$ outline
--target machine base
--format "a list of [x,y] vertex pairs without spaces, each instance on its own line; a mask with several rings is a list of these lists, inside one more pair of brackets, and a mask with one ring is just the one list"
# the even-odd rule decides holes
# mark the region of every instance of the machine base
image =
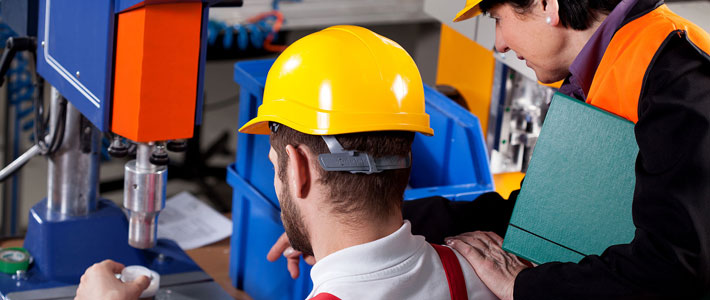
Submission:
[[[156,300],[199,300],[203,299],[226,300],[234,299],[228,294],[215,282],[206,274],[201,271],[194,272],[180,273],[171,275],[161,276],[161,285],[159,290],[155,297]],[[4,300],[73,300],[76,294],[77,285],[72,285],[68,286],[10,293],[5,296]]]
[[[81,276],[88,267],[105,259],[111,259],[126,265],[142,265],[161,274],[161,287],[175,288],[179,285],[201,283],[196,286],[208,286],[217,287],[216,291],[229,296],[205,274],[175,242],[164,239],[159,239],[156,247],[144,250],[136,249],[127,245],[128,223],[121,208],[107,200],[100,200],[97,204],[97,209],[87,216],[77,217],[60,217],[48,211],[45,199],[34,206],[30,212],[30,220],[24,246],[30,253],[34,260],[23,279],[18,279],[13,275],[0,273],[0,299],[53,299],[72,298]],[[170,299],[192,299],[190,298],[166,298]]]

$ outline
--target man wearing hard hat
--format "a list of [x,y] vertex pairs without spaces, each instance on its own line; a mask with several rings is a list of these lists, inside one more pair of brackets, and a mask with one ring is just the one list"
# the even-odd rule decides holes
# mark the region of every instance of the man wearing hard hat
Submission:
[[[408,221],[403,220],[401,207],[411,168],[411,147],[415,132],[433,135],[425,109],[423,84],[417,67],[406,51],[393,41],[361,27],[353,26],[334,26],[302,38],[287,48],[274,63],[267,76],[262,104],[256,117],[241,127],[240,132],[252,134],[270,134],[271,147],[269,155],[275,171],[274,185],[277,192],[287,239],[295,250],[314,257],[317,262],[311,271],[314,287],[308,299],[472,299],[491,300],[496,298],[485,286],[464,258],[448,247],[427,243],[422,236],[413,235]],[[105,295],[115,295],[114,299],[135,299],[142,289],[142,283],[121,283],[112,276],[123,268],[117,263],[106,261],[89,268],[78,290],[77,299],[107,299]]]

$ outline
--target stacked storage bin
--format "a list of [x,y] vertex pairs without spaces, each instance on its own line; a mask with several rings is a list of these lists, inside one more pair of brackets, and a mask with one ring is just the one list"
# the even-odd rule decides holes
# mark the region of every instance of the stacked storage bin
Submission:
[[[267,157],[270,148],[268,136],[240,134],[238,135],[237,162],[228,167],[228,182],[233,188],[233,236],[231,240],[230,267],[230,276],[235,287],[245,291],[255,300],[270,299],[305,299],[312,288],[310,277],[310,266],[301,261],[301,276],[295,280],[291,279],[286,267],[286,259],[282,257],[274,264],[266,260],[267,252],[283,231],[278,200],[273,186],[274,170]],[[489,168],[484,140],[478,119],[473,115],[433,89],[425,86],[426,110],[435,133],[432,138],[417,133],[413,145],[413,163],[409,189],[405,193],[405,200],[409,200],[438,195],[457,201],[471,201],[481,194],[493,190],[493,183]],[[261,103],[267,74],[274,59],[239,62],[235,66],[234,80],[240,85],[239,127],[256,116],[258,107]]]

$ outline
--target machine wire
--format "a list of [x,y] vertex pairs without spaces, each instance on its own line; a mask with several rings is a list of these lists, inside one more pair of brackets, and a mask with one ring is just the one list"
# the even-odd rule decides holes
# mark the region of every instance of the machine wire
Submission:
[[[59,100],[58,113],[55,124],[51,127],[56,129],[52,132],[48,132],[48,126],[50,121],[51,107],[47,110],[45,117],[44,106],[43,79],[39,75],[37,71],[36,64],[37,58],[36,47],[31,47],[27,50],[31,53],[33,59],[31,65],[34,79],[35,95],[33,102],[34,110],[34,139],[35,145],[26,151],[10,164],[0,171],[0,183],[11,177],[27,163],[32,158],[38,154],[45,155],[49,155],[57,151],[63,142],[64,130],[66,118],[66,112],[67,102],[63,97]],[[37,43],[34,39],[32,43]],[[47,138],[50,134],[51,133],[51,137]]]

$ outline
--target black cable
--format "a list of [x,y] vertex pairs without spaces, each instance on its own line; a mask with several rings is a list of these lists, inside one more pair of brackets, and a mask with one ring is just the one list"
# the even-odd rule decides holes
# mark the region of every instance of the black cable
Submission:
[[52,140],[48,148],[48,154],[50,155],[57,151],[63,142],[63,140],[65,129],[66,120],[67,100],[62,96],[59,103],[59,112],[57,118],[56,117],[57,124],[55,124],[55,131],[52,137]]
[[48,121],[44,116],[44,112],[43,83],[43,79],[38,75],[36,63],[36,51],[31,51],[34,59],[32,64],[33,68],[33,75],[35,83],[36,94],[33,102],[34,108],[34,131],[35,143],[39,148],[42,155],[47,154],[48,148],[45,141],[46,134],[46,128]]
[[6,75],[10,68],[12,60],[14,59],[16,52],[16,48],[14,44],[14,38],[10,37],[5,43],[5,48],[0,59],[0,88],[4,84]]
[[44,104],[44,81],[38,73],[36,64],[37,60],[36,45],[36,39],[32,38],[35,45],[29,49],[33,59],[33,64],[32,62],[34,82],[36,92],[34,100],[35,126],[34,131],[35,139],[35,143],[39,148],[42,155],[46,155],[51,154],[57,151],[61,145],[63,141],[66,117],[67,104],[66,99],[62,97],[59,101],[59,112],[54,125],[55,131],[49,144],[44,140],[48,134],[47,130],[52,115],[51,107],[47,111],[45,117]]
[[5,48],[0,59],[0,86],[4,85],[5,76],[9,70],[12,62],[16,54],[23,51],[35,51],[36,47],[36,39],[33,37],[11,37],[6,40]]

